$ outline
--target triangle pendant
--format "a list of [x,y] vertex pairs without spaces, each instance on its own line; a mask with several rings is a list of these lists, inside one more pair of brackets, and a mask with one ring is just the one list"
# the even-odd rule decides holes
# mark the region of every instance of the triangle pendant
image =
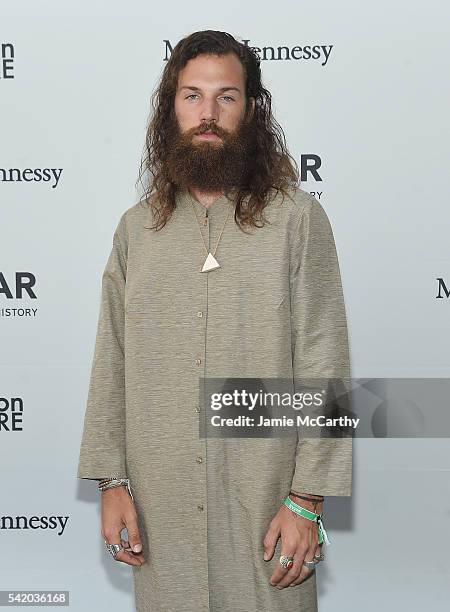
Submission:
[[208,253],[208,255],[203,265],[201,272],[207,272],[211,270],[213,270],[220,267],[220,265],[212,254],[213,253]]

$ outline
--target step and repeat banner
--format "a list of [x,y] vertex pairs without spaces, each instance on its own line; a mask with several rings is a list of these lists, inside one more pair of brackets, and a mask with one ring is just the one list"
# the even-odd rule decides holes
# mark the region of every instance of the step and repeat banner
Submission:
[[[0,451],[2,482],[0,497],[0,591],[63,591],[72,610],[135,610],[131,567],[114,561],[105,548],[100,532],[100,495],[94,482],[75,478],[100,301],[101,278],[119,217],[139,199],[138,175],[152,93],[177,41],[196,30],[224,30],[259,53],[264,84],[272,95],[274,112],[301,171],[301,187],[315,196],[328,214],[336,241],[347,308],[353,377],[445,380],[449,376],[450,262],[449,240],[449,40],[450,6],[443,1],[309,2],[193,2],[150,3],[143,1],[0,1]],[[324,507],[332,545],[317,570],[319,605],[321,612],[393,610],[403,604],[412,612],[427,607],[435,612],[446,609],[449,593],[450,448],[445,430],[441,437],[379,436],[355,440],[352,498],[327,497]]]

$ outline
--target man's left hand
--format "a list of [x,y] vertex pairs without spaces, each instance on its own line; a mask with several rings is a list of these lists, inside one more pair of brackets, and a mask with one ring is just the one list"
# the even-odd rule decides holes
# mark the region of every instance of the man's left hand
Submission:
[[[281,555],[294,556],[292,568],[288,569],[284,567],[278,562],[277,566],[270,579],[270,584],[280,589],[285,587],[298,585],[314,571],[303,565],[303,561],[312,561],[315,554],[320,554],[322,545],[318,545],[317,523],[296,514],[283,504],[271,522],[263,542],[264,552],[264,560],[269,561],[272,557],[279,537],[281,536]],[[293,501],[314,512],[314,507],[311,503],[293,498]],[[321,514],[323,502],[316,504],[316,513]]]

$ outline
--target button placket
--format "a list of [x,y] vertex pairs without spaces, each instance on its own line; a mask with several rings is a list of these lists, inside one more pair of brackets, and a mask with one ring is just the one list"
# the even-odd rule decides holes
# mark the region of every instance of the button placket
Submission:
[[[206,464],[204,469],[201,468],[202,464],[205,464],[206,458],[206,439],[199,442],[202,448],[201,453],[196,457],[196,461],[199,466],[199,469],[202,469],[201,474],[203,489],[203,495],[204,499],[198,503],[197,508],[200,513],[204,513],[205,507],[207,484],[206,481]],[[206,320],[201,327],[201,334],[203,354],[203,359],[197,358],[198,365],[203,364],[203,376],[206,376]],[[208,246],[208,251],[210,251],[210,224],[208,212],[206,208],[204,215],[204,219],[202,229],[208,234],[205,238],[205,242]],[[204,302],[205,306],[204,310],[198,310],[196,314],[199,319],[206,319],[206,314],[208,303],[208,272],[206,275],[206,294]],[[195,411],[198,415],[201,411],[200,404],[195,407]]]

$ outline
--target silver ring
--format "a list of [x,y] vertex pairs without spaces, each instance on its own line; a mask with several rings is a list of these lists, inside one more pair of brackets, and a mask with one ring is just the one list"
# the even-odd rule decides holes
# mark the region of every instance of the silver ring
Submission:
[[318,554],[320,555],[315,554],[314,557],[317,563],[324,560],[325,559],[325,555],[322,553]]
[[313,561],[304,561],[303,564],[305,566],[309,569],[314,570],[316,565],[317,561],[311,560]]
[[280,564],[285,568],[288,569],[292,568],[294,556],[281,555],[279,560]]
[[105,540],[104,540],[106,548],[113,557],[116,558],[116,555],[122,550],[124,550],[124,547],[120,544],[110,544]]

